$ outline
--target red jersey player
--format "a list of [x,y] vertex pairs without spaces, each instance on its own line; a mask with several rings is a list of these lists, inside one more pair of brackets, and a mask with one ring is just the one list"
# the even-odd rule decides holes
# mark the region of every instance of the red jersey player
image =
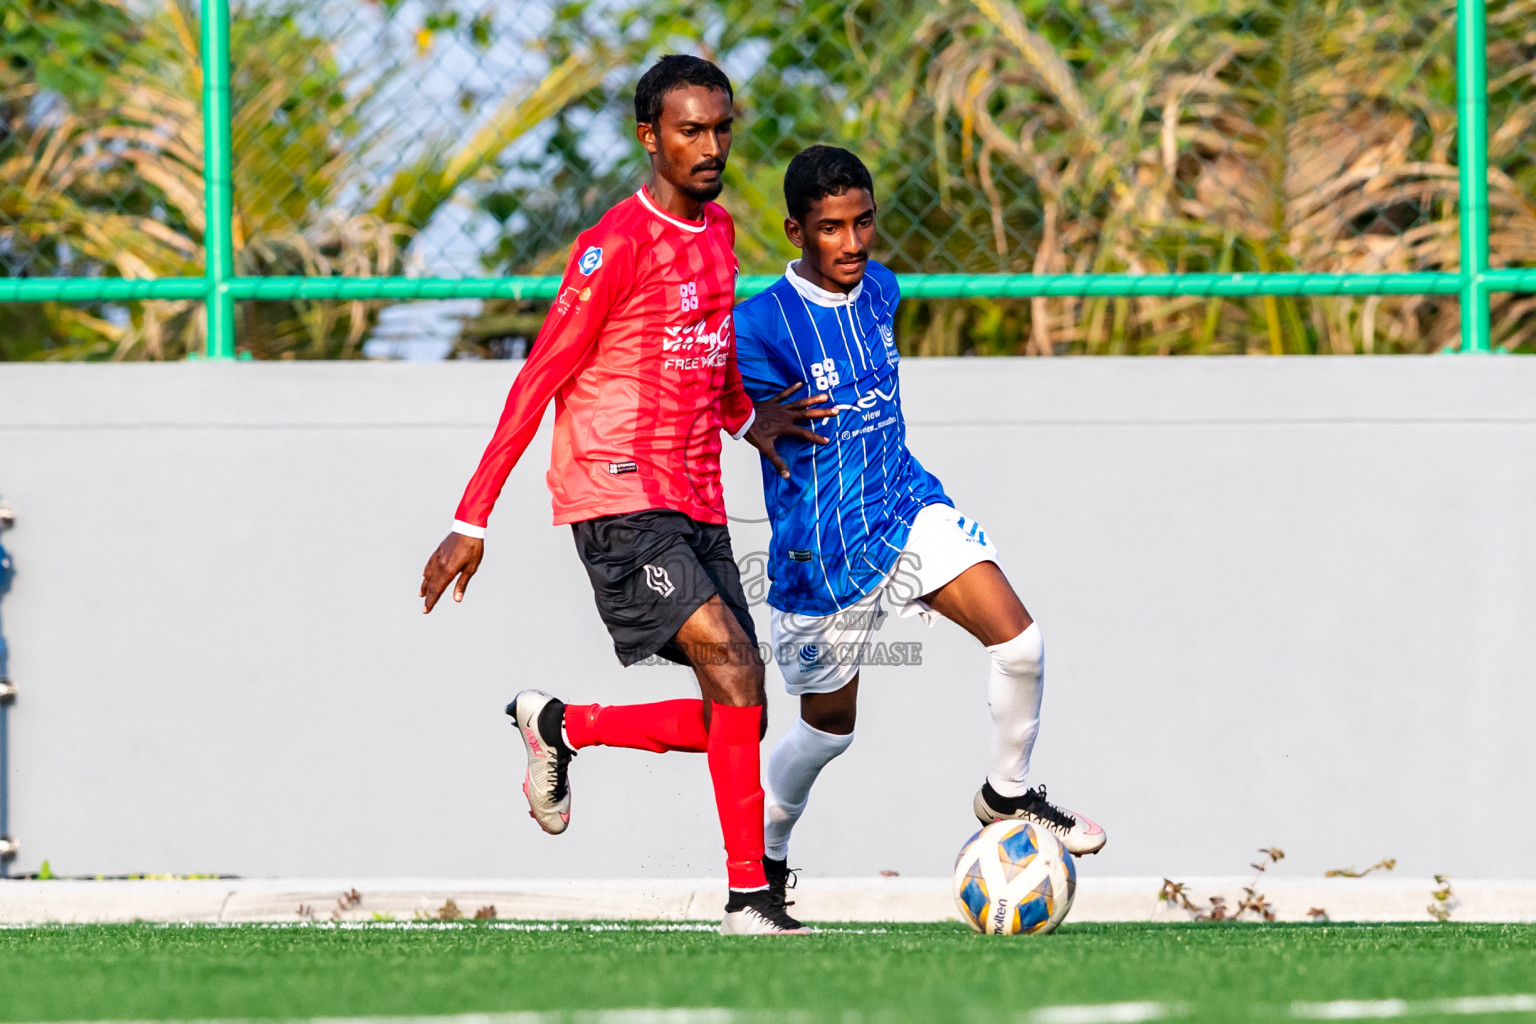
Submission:
[[732,90],[726,75],[704,59],[665,56],[640,79],[636,95],[637,137],[650,155],[652,180],[578,238],[551,310],[509,394],[503,415],[458,508],[453,529],[427,562],[420,591],[429,613],[454,577],[457,602],[482,559],[486,521],[506,478],[534,435],[551,398],[557,406],[549,483],[556,525],[569,524],[621,663],[629,665],[656,654],[693,666],[704,698],[612,707],[567,704],[539,690],[522,690],[507,707],[526,748],[528,767],[523,786],[534,820],[551,835],[565,831],[570,815],[569,761],[581,747],[597,745],[706,752],[727,852],[729,893],[722,934],[783,934],[804,931],[764,879],[759,745],[765,722],[764,670],[725,523],[720,481],[720,431],[746,438],[787,474],[773,441],[783,435],[824,442],[795,421],[833,415],[823,395],[791,402],[752,403],[737,371],[731,315],[735,285],[734,228],[727,212],[715,203],[730,144]]

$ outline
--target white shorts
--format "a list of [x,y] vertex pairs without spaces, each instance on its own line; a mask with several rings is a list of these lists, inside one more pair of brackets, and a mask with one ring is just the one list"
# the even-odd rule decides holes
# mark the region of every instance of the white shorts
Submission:
[[889,603],[901,617],[921,616],[930,626],[941,616],[920,599],[955,579],[968,568],[982,562],[998,562],[998,553],[984,529],[973,519],[944,504],[930,504],[917,514],[906,544],[886,578],[854,605],[828,615],[807,615],[771,609],[771,638],[773,651],[791,695],[834,692],[847,684],[867,661],[872,664],[912,664],[915,644],[873,645],[871,640],[886,614],[884,604]]

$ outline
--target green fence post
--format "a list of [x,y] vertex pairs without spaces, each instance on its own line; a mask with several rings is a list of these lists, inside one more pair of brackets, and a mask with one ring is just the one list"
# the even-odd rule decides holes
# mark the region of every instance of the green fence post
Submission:
[[227,282],[234,276],[232,183],[229,15],[229,0],[202,0],[202,46],[205,207],[206,357],[212,359],[233,359],[235,354],[235,304]]
[[1488,163],[1488,109],[1486,55],[1486,16],[1484,0],[1457,0],[1457,51],[1459,210],[1461,269],[1461,352],[1484,353],[1490,352],[1490,310],[1487,274],[1490,269]]

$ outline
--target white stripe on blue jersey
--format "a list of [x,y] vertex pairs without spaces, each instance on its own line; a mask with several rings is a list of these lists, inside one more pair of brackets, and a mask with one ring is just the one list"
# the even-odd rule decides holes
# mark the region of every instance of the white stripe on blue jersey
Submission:
[[736,307],[734,318],[738,362],[745,387],[755,400],[772,398],[797,381],[807,382],[807,390],[793,398],[827,391],[840,409],[839,417],[812,422],[812,428],[832,439],[824,446],[785,440],[779,447],[792,475],[786,481],[763,459],[765,498],[772,525],[769,604],[786,612],[823,615],[851,606],[881,582],[896,562],[917,512],[930,503],[952,504],[939,483],[907,450],[901,403],[893,318],[900,296],[895,274],[871,260],[863,281],[850,293],[828,292],[799,277],[792,262],[783,277],[762,293]]

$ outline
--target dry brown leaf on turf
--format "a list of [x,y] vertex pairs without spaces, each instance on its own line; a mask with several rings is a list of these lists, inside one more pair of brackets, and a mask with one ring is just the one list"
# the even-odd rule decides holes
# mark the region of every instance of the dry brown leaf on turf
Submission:
[[329,916],[332,921],[340,921],[346,912],[361,906],[362,898],[359,892],[354,888],[342,894],[337,900],[336,905]]
[[475,920],[488,920],[496,918],[496,909],[494,905],[489,905],[478,908],[475,912],[473,916]]
[[1253,887],[1245,887],[1243,897],[1239,902],[1236,912],[1232,915],[1232,920],[1238,920],[1246,912],[1251,912],[1260,916],[1266,921],[1273,921],[1276,915],[1271,905],[1263,894],[1257,893]]
[[464,916],[462,912],[457,906],[454,900],[449,898],[442,907],[438,910],[437,915],[440,920],[447,921],[459,920]]
[[1396,858],[1385,858],[1361,871],[1357,871],[1351,867],[1343,869],[1332,869],[1325,871],[1325,877],[1360,878],[1378,870],[1392,871],[1395,867]]
[[1209,910],[1197,914],[1195,920],[1218,921],[1226,920],[1228,915],[1225,898],[1220,896],[1211,896]]
[[1159,901],[1178,907],[1192,914],[1198,915],[1199,909],[1188,897],[1186,884],[1174,882],[1170,879],[1164,878],[1163,883],[1158,895]]
[[1444,922],[1449,920],[1457,902],[1454,898],[1450,877],[1448,875],[1436,874],[1433,880],[1443,888],[1432,891],[1431,896],[1436,902],[1429,905],[1426,909],[1428,913],[1438,921]]

